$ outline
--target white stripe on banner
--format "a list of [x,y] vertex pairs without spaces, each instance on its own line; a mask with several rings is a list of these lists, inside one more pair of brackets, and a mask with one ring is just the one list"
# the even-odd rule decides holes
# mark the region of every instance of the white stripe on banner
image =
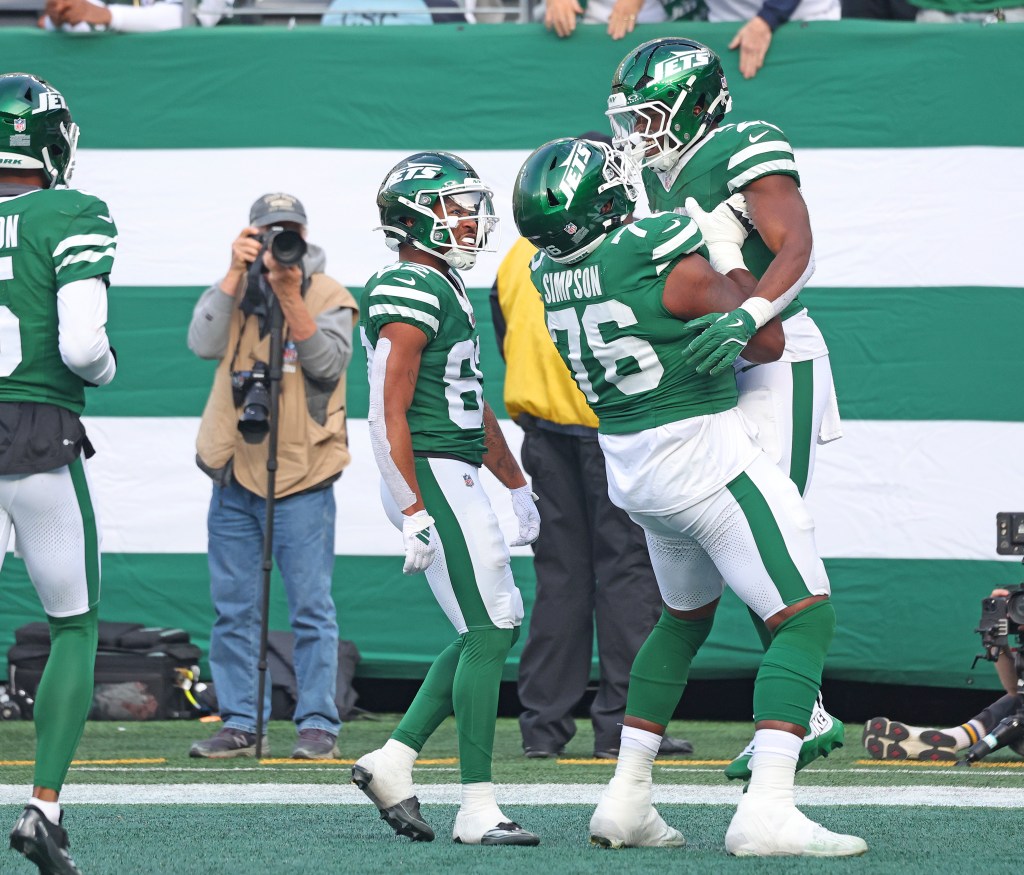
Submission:
[[[843,439],[819,448],[809,503],[817,525],[817,543],[824,557],[910,559],[995,559],[994,517],[998,511],[1020,510],[1024,494],[1024,467],[1007,463],[1009,448],[1024,446],[1024,423],[847,421]],[[206,517],[211,483],[193,464],[198,418],[87,418],[88,431],[99,452],[88,464],[101,518],[104,551],[115,553],[206,553]],[[399,555],[402,549],[401,535],[387,520],[379,502],[379,478],[370,447],[366,420],[351,420],[348,429],[353,461],[335,487],[338,506],[336,548],[338,555]],[[480,471],[506,536],[513,537],[518,530],[507,491],[485,470]],[[522,432],[508,420],[500,423],[514,453],[519,454]],[[529,548],[514,548],[513,554],[530,555]]]
[[[326,248],[328,272],[349,286],[363,286],[370,275],[395,258],[385,247],[374,205],[377,188],[388,170],[408,153],[391,150],[269,149],[141,150],[80,150],[74,182],[108,201],[121,234],[113,282],[124,285],[207,285],[222,278],[232,242],[247,222],[249,205],[265,191],[287,190],[302,199],[310,219],[310,240]],[[961,147],[921,149],[797,149],[796,157],[815,232],[818,268],[811,285],[820,287],[1017,286],[1022,284],[1013,233],[1024,224],[1024,148]],[[528,150],[467,151],[460,152],[495,191],[502,231],[501,252],[482,255],[469,277],[472,286],[491,286],[500,258],[517,237],[510,211],[511,187]]]

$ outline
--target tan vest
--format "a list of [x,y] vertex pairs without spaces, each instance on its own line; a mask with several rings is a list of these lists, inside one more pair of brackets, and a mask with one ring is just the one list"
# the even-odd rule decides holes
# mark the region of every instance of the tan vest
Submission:
[[[240,410],[233,405],[230,371],[250,370],[256,361],[269,362],[270,335],[259,338],[259,319],[255,316],[247,317],[238,307],[243,297],[241,288],[236,299],[225,356],[218,365],[213,384],[202,418],[196,444],[198,457],[207,469],[217,471],[232,463],[236,482],[252,492],[266,498],[268,439],[256,444],[246,443],[237,428]],[[347,442],[344,370],[328,401],[326,422],[321,426],[308,413],[305,383],[300,363],[285,360],[281,383],[275,495],[280,498],[309,489],[340,473],[351,460]],[[353,325],[358,321],[358,305],[349,292],[337,282],[318,272],[311,277],[304,299],[312,318],[330,309],[347,307],[353,311]],[[288,331],[286,324],[283,339],[287,345]]]

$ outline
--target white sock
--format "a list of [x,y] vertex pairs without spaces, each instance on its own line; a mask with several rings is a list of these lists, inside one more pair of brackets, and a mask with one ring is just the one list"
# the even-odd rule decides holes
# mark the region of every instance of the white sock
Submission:
[[[967,723],[941,731],[955,738],[957,750],[969,747],[979,739],[987,734],[981,721],[971,719]],[[973,731],[974,738],[970,737]]]
[[384,753],[404,767],[411,773],[419,753],[412,748],[394,739],[388,739],[382,749]]
[[783,804],[793,805],[793,793],[796,765],[802,744],[802,739],[794,734],[780,730],[763,729],[755,731],[754,742],[754,752],[750,759],[751,778],[747,793],[747,797],[774,801]]
[[29,804],[39,809],[52,824],[59,824],[60,820],[61,808],[57,801],[45,801],[33,796],[30,799]]
[[494,782],[478,782],[461,785],[461,811],[466,814],[480,814],[490,812],[496,817],[495,824],[504,817],[497,805],[494,792]]
[[621,734],[619,755],[613,780],[634,785],[650,786],[652,782],[652,773],[654,761],[660,747],[661,736],[651,732],[624,725]]

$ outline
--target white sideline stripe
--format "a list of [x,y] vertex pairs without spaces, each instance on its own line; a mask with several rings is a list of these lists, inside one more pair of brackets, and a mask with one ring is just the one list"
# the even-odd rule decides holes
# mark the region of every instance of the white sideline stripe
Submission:
[[[380,224],[374,201],[379,179],[410,150],[242,149],[199,149],[79,150],[74,182],[106,200],[119,228],[119,249],[112,277],[115,285],[151,286],[157,277],[166,285],[207,286],[223,274],[223,265],[256,191],[288,190],[301,198],[310,218],[310,240],[326,247],[328,272],[347,285],[363,287],[368,277],[395,258],[373,228]],[[795,155],[814,230],[817,267],[813,287],[1022,286],[1016,232],[1024,199],[1024,148],[996,147],[805,149],[796,143]],[[461,150],[456,139],[445,145],[469,161],[493,190],[503,232],[500,252],[481,255],[471,275],[474,287],[490,287],[502,256],[517,238],[511,212],[512,185],[529,150]],[[199,190],[205,193],[203,213],[186,222],[161,222],[161,217],[180,213],[180,191]],[[338,209],[334,187],[323,185],[323,179],[347,179],[346,209]],[[851,197],[853,178],[871,180],[871,197]],[[963,203],[979,221],[962,221]],[[156,185],[137,186],[136,179],[158,180]],[[964,258],[963,252],[984,252],[984,258]]]
[[[131,805],[170,804],[296,804],[370,805],[365,796],[351,784],[126,784],[116,785],[68,784],[61,794],[61,803]],[[961,786],[891,787],[797,787],[796,800],[800,805],[1024,808],[1024,800],[1019,787],[967,789]],[[596,805],[605,784],[499,784],[495,792],[503,805],[560,805],[577,804]],[[653,799],[656,804],[701,805],[735,805],[742,796],[740,786],[712,787],[700,785],[655,785]],[[420,784],[416,794],[424,804],[460,804],[461,784]],[[19,804],[25,801],[25,785],[0,785],[0,804]]]
[[[1005,465],[1007,447],[1024,446],[1024,423],[929,421],[844,421],[845,438],[819,448],[809,504],[815,520],[817,545],[825,558],[940,559],[994,560],[993,522],[996,512],[1016,507],[1024,494],[1024,466]],[[207,550],[206,516],[211,489],[209,480],[194,465],[194,444],[199,418],[86,417],[86,427],[99,452],[88,464],[103,533],[103,550],[110,553],[201,554]],[[388,521],[378,500],[379,480],[365,420],[348,421],[352,463],[334,488],[337,500],[336,551],[339,555],[400,556],[403,539]],[[518,531],[508,492],[483,468],[480,474],[506,536]],[[500,424],[513,452],[518,456],[523,432],[507,419]],[[513,555],[530,556],[530,548],[513,548]]]

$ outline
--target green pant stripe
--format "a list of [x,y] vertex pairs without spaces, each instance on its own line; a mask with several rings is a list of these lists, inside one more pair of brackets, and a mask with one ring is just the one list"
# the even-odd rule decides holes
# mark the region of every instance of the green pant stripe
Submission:
[[427,458],[417,458],[415,462],[417,478],[427,511],[435,519],[435,527],[442,544],[449,577],[468,630],[496,629],[491,620],[479,591],[469,549],[459,522],[436,478]]
[[747,521],[762,561],[787,606],[808,597],[810,592],[799,570],[791,557],[782,533],[767,501],[754,483],[746,473],[742,473],[726,486],[739,505]]
[[791,363],[792,379],[792,434],[789,476],[803,496],[808,480],[810,461],[811,441],[816,438],[812,434],[814,402],[814,360]]
[[99,541],[95,514],[81,458],[77,458],[68,466],[81,515],[84,535],[86,580],[89,606],[93,607],[98,604],[100,595],[100,570]]

